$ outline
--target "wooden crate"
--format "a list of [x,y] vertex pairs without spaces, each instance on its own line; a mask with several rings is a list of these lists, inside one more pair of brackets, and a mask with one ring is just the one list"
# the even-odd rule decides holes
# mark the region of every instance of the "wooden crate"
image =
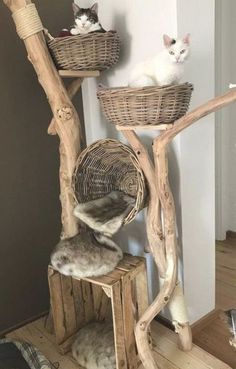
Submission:
[[148,299],[147,280],[145,259],[140,257],[134,257],[125,253],[124,258],[112,272],[105,276],[93,278],[79,279],[64,276],[59,273],[49,266],[48,275],[51,300],[51,312],[53,320],[55,336],[60,352],[64,354],[69,351],[75,335],[77,331],[91,321],[102,321],[112,316],[114,331],[117,369],[136,369],[140,363],[137,352],[134,333],[134,328],[137,321],[148,307]]

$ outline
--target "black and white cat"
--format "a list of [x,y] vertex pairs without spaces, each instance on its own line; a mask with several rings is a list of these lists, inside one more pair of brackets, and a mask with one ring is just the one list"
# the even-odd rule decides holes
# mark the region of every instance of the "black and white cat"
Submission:
[[163,36],[164,45],[164,49],[153,58],[140,63],[135,66],[131,72],[129,80],[129,86],[132,87],[158,86],[162,86],[170,84],[178,84],[183,76],[184,68],[184,64],[188,57],[190,52],[190,35],[188,34],[183,38],[176,39],[170,37],[166,35]]
[[73,27],[70,30],[71,35],[86,34],[93,32],[105,32],[100,23],[98,17],[98,4],[96,3],[90,8],[81,8],[75,3],[72,4],[72,5],[74,13],[75,22]]

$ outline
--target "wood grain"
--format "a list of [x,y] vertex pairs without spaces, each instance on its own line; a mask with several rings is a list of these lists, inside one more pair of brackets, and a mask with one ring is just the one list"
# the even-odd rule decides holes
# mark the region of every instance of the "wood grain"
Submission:
[[85,315],[83,299],[82,288],[82,284],[80,280],[76,280],[73,278],[72,277],[73,294],[75,311],[76,317],[77,327],[78,329],[82,327],[84,325],[85,319]]
[[[152,326],[153,335],[156,345],[153,352],[155,361],[157,362],[159,366],[165,369],[231,369],[229,366],[194,344],[192,351],[187,353],[183,352],[178,349],[176,344],[177,340],[176,334],[160,324],[154,322]],[[45,330],[44,323],[44,317],[38,320],[8,334],[8,338],[22,340],[32,343],[41,350],[44,355],[53,363],[58,364],[61,369],[83,369],[78,366],[73,359],[71,353],[64,355],[59,354],[57,348],[54,336],[50,334]],[[139,369],[145,369],[141,364]]]
[[[137,364],[138,360],[136,348],[136,344],[134,330],[136,323],[136,303],[133,299],[132,281],[128,274],[122,278],[122,297],[123,319],[124,332],[125,342],[125,347],[127,354],[127,363],[129,369],[137,369]],[[144,293],[144,289],[142,292]]]
[[112,310],[113,318],[114,336],[115,340],[116,356],[116,363],[117,369],[128,369],[128,365],[127,364],[125,346],[124,331],[122,310],[121,289],[121,284],[122,283],[118,282],[114,285],[113,284],[112,293]]
[[66,276],[60,275],[61,281],[61,285],[62,299],[64,314],[64,321],[66,329],[66,338],[70,337],[72,335],[76,332],[77,328],[76,312],[74,302],[73,289],[72,278]]
[[57,343],[60,344],[65,340],[66,335],[65,318],[64,316],[63,301],[61,282],[60,274],[54,270],[50,267],[48,269],[48,278],[50,294],[50,302],[52,311],[55,334]]
[[116,125],[116,129],[119,131],[142,130],[150,130],[165,131],[171,129],[173,126],[173,124],[161,124],[157,125],[149,125],[125,126]]
[[66,78],[81,78],[98,77],[100,76],[100,72],[98,71],[87,71],[77,70],[79,71],[73,70],[60,70],[58,71],[60,76]]

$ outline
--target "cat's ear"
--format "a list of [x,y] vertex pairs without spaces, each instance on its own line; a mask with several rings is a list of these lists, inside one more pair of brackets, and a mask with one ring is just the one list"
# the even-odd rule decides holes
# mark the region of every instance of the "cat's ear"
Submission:
[[98,3],[94,3],[90,9],[92,10],[90,11],[93,11],[97,13],[98,13]]
[[164,44],[166,48],[169,48],[173,43],[173,41],[174,39],[165,34],[164,33],[163,38]]
[[74,14],[75,15],[76,15],[80,9],[80,7],[74,2],[72,3],[72,7]]
[[184,38],[183,37],[183,42],[188,45],[190,44],[190,34],[188,34],[190,33],[186,34]]

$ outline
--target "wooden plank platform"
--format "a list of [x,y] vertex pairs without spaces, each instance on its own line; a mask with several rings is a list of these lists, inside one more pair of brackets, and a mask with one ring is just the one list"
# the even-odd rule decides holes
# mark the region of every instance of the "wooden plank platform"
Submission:
[[206,350],[225,362],[234,369],[236,369],[236,351],[229,344],[230,333],[221,318],[222,310],[228,310],[236,307],[236,239],[231,237],[223,241],[217,241],[216,246],[216,306],[217,310],[209,314],[194,325],[193,330],[193,334],[194,342],[205,350]]
[[158,125],[136,125],[132,126],[120,125],[116,125],[116,129],[119,131],[136,130],[152,130],[165,131],[171,129],[173,126],[173,124],[160,124]]
[[193,331],[193,339],[196,344],[206,350],[213,355],[224,361],[234,369],[236,369],[236,351],[229,343],[229,339],[231,335],[227,327],[225,322],[221,319],[222,311],[218,310],[219,311],[215,311],[205,323],[201,330],[197,325]]
[[230,238],[224,241],[217,241],[216,246],[216,304],[217,308],[224,310],[228,310],[236,307],[236,238]]
[[96,71],[87,71],[77,70],[79,71],[73,70],[58,70],[58,72],[61,77],[68,78],[83,78],[96,77],[100,76],[100,71],[94,70]]
[[[164,369],[232,369],[227,365],[222,362],[195,345],[194,346],[192,351],[188,353],[184,353],[178,349],[176,344],[177,340],[177,335],[167,328],[156,322],[154,322],[152,326],[152,330],[154,341],[154,352],[156,360],[159,366]],[[38,347],[51,362],[59,364],[58,369],[81,369],[71,356],[71,353],[63,356],[58,353],[54,338],[54,336],[46,332],[44,325],[45,318],[42,318],[8,334],[7,337],[13,339],[23,340],[31,343]],[[142,364],[138,369],[143,369]]]
[[146,271],[146,263],[144,258],[130,255],[125,253],[122,260],[118,264],[115,269],[106,275],[80,279],[75,277],[63,276],[49,265],[48,272],[51,301],[51,313],[54,323],[55,341],[58,345],[57,350],[62,354],[66,354],[71,350],[71,346],[79,329],[94,320],[102,321],[108,319],[113,319],[116,357],[116,365],[117,369],[137,369],[139,361],[134,334],[135,322],[140,319],[143,313],[148,307],[148,293]]

